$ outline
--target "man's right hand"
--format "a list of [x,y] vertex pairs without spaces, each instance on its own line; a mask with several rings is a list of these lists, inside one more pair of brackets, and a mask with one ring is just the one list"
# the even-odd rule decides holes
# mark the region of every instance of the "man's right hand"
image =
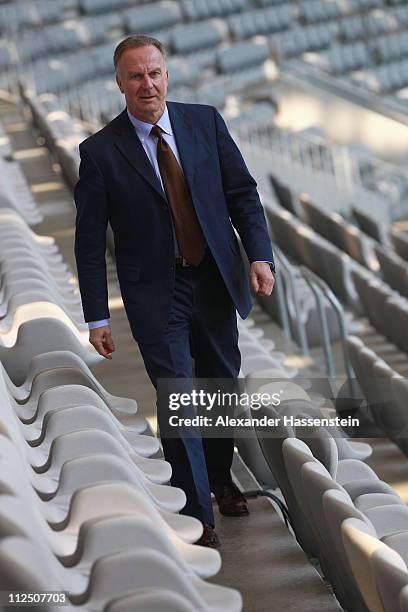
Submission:
[[111,328],[109,325],[91,329],[89,332],[89,341],[94,347],[99,354],[107,359],[112,359],[111,353],[115,352],[115,347],[113,341],[111,333]]

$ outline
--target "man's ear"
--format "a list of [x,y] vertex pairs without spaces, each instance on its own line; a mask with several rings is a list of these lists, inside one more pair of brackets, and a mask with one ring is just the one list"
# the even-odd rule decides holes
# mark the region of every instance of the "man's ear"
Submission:
[[117,73],[116,74],[116,82],[122,94],[124,93],[124,91],[122,87],[120,79]]

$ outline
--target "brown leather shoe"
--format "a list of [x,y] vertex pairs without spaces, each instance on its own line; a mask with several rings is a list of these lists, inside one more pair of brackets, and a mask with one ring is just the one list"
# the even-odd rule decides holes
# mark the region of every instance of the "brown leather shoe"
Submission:
[[211,487],[217,501],[220,513],[226,516],[245,516],[249,514],[247,501],[241,492],[233,482],[223,484],[215,484]]
[[220,548],[221,544],[216,532],[213,526],[208,524],[203,524],[203,533],[200,539],[195,544],[216,549]]

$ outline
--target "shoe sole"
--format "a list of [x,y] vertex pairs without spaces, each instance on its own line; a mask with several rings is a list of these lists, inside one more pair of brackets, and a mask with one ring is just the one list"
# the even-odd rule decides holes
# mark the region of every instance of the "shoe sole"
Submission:
[[249,515],[249,511],[248,510],[241,512],[237,513],[233,513],[223,512],[223,511],[219,509],[220,514],[224,515],[222,516],[233,517],[247,516]]

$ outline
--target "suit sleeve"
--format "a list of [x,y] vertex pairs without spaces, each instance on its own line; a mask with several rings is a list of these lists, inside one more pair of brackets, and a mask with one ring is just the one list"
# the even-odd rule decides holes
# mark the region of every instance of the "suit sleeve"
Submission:
[[75,253],[80,290],[85,321],[95,321],[109,318],[108,295],[105,254],[106,250],[106,234],[108,219],[108,211],[106,186],[101,172],[96,163],[84,145],[80,144],[80,151],[81,160],[79,172],[80,177],[75,189],[74,195],[77,212],[76,219],[75,246]]
[[231,221],[241,239],[250,263],[257,261],[269,261],[274,268],[273,252],[264,213],[257,189],[257,183],[251,175],[237,146],[232,138],[224,121],[218,112],[214,107],[218,154],[220,163],[224,192]]

